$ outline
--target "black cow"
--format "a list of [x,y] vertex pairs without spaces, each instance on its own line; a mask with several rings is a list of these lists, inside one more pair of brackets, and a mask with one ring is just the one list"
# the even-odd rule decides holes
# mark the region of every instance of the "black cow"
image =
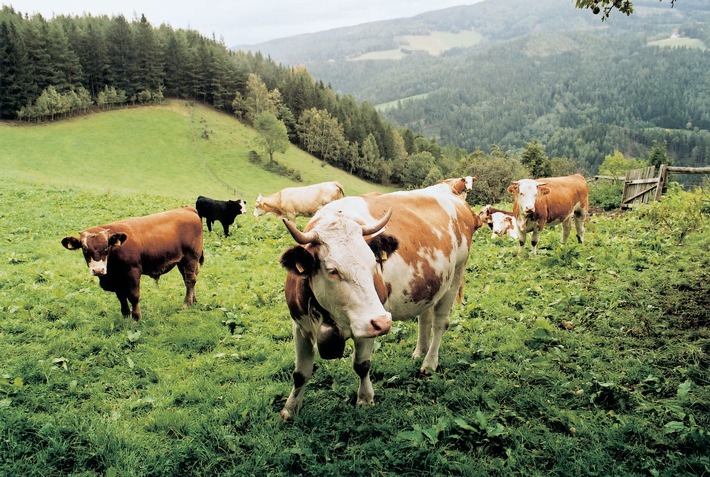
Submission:
[[214,221],[219,221],[223,227],[225,236],[229,236],[229,226],[234,223],[236,216],[246,213],[246,201],[242,200],[235,201],[231,200],[225,201],[217,200],[202,196],[198,196],[196,203],[196,208],[200,218],[205,218],[209,232],[212,232],[212,225]]

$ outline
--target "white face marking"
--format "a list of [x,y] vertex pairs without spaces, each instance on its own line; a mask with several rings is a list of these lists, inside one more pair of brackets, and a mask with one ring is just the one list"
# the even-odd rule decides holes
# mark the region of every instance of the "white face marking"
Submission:
[[535,212],[535,201],[538,194],[538,185],[537,181],[530,179],[523,179],[518,182],[518,194],[517,199],[520,211],[525,214]]
[[473,177],[471,176],[466,176],[465,178],[464,176],[466,192],[468,192],[472,190],[473,186]]
[[355,338],[363,338],[374,337],[371,320],[383,317],[391,321],[391,314],[385,310],[377,294],[373,279],[377,265],[374,255],[362,236],[362,227],[354,221],[338,213],[320,215],[320,220],[314,230],[317,230],[321,242],[319,255],[320,269],[312,278],[312,289],[319,303],[330,312],[341,330]]
[[96,261],[91,258],[88,262],[88,266],[92,276],[101,276],[106,274],[107,270],[107,259]]

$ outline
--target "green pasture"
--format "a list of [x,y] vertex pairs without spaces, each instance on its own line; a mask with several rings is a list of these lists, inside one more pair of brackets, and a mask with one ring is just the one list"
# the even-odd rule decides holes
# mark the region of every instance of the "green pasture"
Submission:
[[[620,475],[657,476],[710,474],[710,331],[708,327],[710,247],[708,192],[682,192],[673,188],[660,204],[621,214],[590,217],[585,245],[561,245],[559,228],[543,231],[538,257],[517,253],[517,243],[491,239],[488,230],[477,231],[469,262],[463,304],[456,304],[441,349],[440,369],[432,377],[418,375],[419,363],[410,359],[416,340],[416,322],[396,323],[389,334],[378,339],[373,359],[374,407],[354,408],[357,378],[352,369],[350,343],[342,360],[319,360],[300,413],[292,423],[281,423],[277,415],[290,389],[294,352],[278,257],[293,241],[278,219],[240,215],[227,238],[218,231],[205,234],[205,260],[196,287],[198,304],[182,309],[183,286],[177,271],[163,276],[158,284],[143,276],[140,323],[123,318],[115,295],[102,291],[77,252],[66,251],[59,240],[88,226],[174,207],[200,193],[217,196],[226,192],[198,167],[184,171],[194,161],[186,151],[197,144],[218,175],[232,179],[249,198],[262,185],[276,191],[285,182],[264,173],[263,184],[234,150],[249,150],[238,125],[219,127],[218,114],[198,109],[210,128],[210,138],[191,141],[190,107],[172,106],[119,111],[40,126],[1,126],[3,147],[13,140],[10,156],[1,156],[0,202],[0,476],[175,476],[310,475],[323,476],[444,475]],[[133,169],[129,177],[101,175],[101,165],[133,161],[133,165],[159,161],[155,174]],[[60,133],[66,129],[104,143],[93,148]],[[18,133],[24,136],[27,151],[43,150],[44,160],[28,152],[25,160],[20,159]],[[39,148],[37,140],[54,141],[54,147]],[[107,125],[122,132],[113,135],[102,129]],[[303,169],[313,161],[303,154]]]
[[250,205],[259,193],[266,195],[286,187],[335,180],[341,181],[348,195],[357,195],[375,190],[386,191],[383,187],[365,182],[328,165],[293,146],[289,147],[286,154],[275,154],[276,160],[301,172],[303,183],[275,175],[248,161],[248,151],[257,149],[255,131],[236,120],[233,116],[184,101],[173,100],[161,105],[117,110],[38,125],[22,123],[0,123],[1,164],[5,178],[104,192],[127,194],[142,193],[176,198],[192,204],[199,194],[222,199],[239,197],[246,199]]

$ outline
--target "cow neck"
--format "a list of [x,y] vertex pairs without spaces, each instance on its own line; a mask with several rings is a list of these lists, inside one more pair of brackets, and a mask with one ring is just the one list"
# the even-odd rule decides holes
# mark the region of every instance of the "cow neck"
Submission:
[[331,324],[335,326],[335,322],[330,313],[324,308],[320,304],[313,293],[311,283],[311,278],[309,277],[306,282],[307,282],[307,314],[314,319],[321,317],[324,323]]

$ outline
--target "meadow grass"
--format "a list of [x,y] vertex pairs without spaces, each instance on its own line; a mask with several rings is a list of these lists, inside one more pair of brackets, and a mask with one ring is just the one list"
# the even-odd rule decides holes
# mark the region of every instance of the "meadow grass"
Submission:
[[592,216],[584,245],[561,245],[559,228],[543,231],[537,258],[517,253],[517,243],[492,239],[486,229],[477,232],[468,266],[463,304],[456,305],[441,350],[440,368],[432,377],[419,376],[419,363],[409,358],[416,342],[416,322],[395,323],[389,334],[377,340],[372,369],[376,405],[361,410],[354,406],[358,379],[352,369],[350,342],[342,359],[320,361],[294,423],[282,424],[277,417],[291,386],[294,352],[278,257],[293,241],[278,219],[239,217],[228,238],[219,231],[205,234],[205,260],[196,287],[198,304],[182,309],[183,284],[177,271],[161,277],[158,285],[143,277],[140,323],[122,318],[116,296],[101,290],[78,253],[65,250],[59,240],[89,225],[170,208],[184,199],[184,190],[145,192],[126,187],[97,191],[93,185],[62,185],[51,175],[32,177],[19,162],[0,181],[2,246],[0,250],[0,475],[145,476],[257,475],[702,475],[710,472],[710,332],[708,328],[709,240],[707,194],[673,191],[660,203],[614,217]]
[[328,165],[291,145],[285,154],[275,154],[276,160],[301,172],[303,183],[273,174],[248,161],[248,151],[257,149],[255,131],[229,115],[190,102],[171,100],[161,105],[122,109],[68,119],[46,124],[0,123],[0,143],[3,149],[0,164],[3,168],[3,177],[63,187],[73,187],[97,192],[140,193],[177,198],[192,204],[199,194],[220,199],[239,197],[251,204],[259,193],[266,195],[286,187],[335,180],[341,181],[348,195],[357,195],[373,191],[385,192],[392,189],[366,182]]

